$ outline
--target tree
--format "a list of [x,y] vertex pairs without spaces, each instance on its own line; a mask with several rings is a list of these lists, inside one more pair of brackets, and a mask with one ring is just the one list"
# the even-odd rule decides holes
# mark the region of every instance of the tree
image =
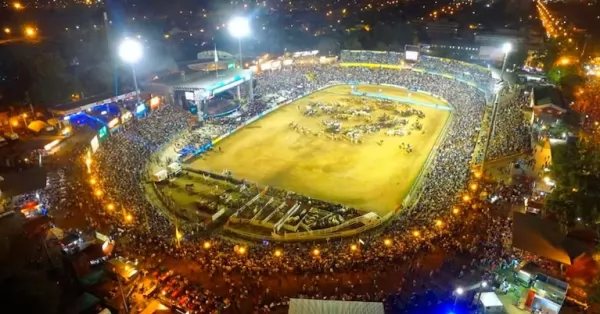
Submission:
[[594,131],[597,127],[596,123],[600,121],[600,79],[592,78],[587,80],[581,89],[575,93],[574,109],[579,112],[582,116],[586,117],[584,127],[590,128]]
[[27,65],[31,81],[28,91],[31,100],[34,104],[47,105],[54,105],[69,100],[71,95],[80,91],[73,76],[66,72],[66,68],[63,60],[58,55],[50,53],[40,52],[27,57],[23,60]]
[[389,46],[385,43],[383,42],[377,42],[373,48],[375,50],[380,51],[384,51],[388,50]]
[[363,48],[362,44],[360,42],[357,37],[353,36],[349,36],[344,42],[344,48],[350,50],[362,50]]
[[42,48],[36,46],[24,45],[22,46],[16,45],[7,47],[8,53],[5,57],[4,61],[11,65],[5,72],[7,76],[16,78],[11,85],[13,102],[25,102],[27,93],[33,105],[52,105],[69,100],[72,93],[78,93],[77,83],[72,75],[68,71],[62,58],[58,54],[45,52]]
[[337,40],[334,39],[330,37],[328,37],[324,36],[319,38],[319,42],[317,46],[317,51],[318,49],[320,53],[331,54],[335,54],[339,52],[339,48],[340,46]]
[[565,227],[578,222],[595,225],[600,217],[600,145],[596,142],[584,139],[574,144],[569,144],[556,148],[553,157],[553,162],[551,176],[555,183],[554,191],[546,198],[546,207],[549,212],[554,214]]
[[563,64],[559,63],[554,65],[548,72],[547,75],[550,80],[551,81],[559,86],[563,90],[563,94],[570,98],[573,96],[573,93],[578,86],[583,83],[583,76],[581,75],[579,67],[575,64]]

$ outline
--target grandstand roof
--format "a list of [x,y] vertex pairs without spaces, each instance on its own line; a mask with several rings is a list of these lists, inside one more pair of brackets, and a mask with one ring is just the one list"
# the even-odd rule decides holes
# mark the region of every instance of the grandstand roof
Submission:
[[225,81],[232,80],[240,76],[251,76],[252,74],[251,70],[233,69],[232,70],[222,71],[218,71],[218,78],[216,72],[192,71],[187,71],[170,75],[166,77],[153,81],[153,83],[163,84],[171,86],[175,89],[184,90],[198,90],[202,89],[209,90],[213,87]]
[[302,299],[297,299],[291,298],[289,305],[289,314],[303,314],[307,313],[316,314],[337,314],[335,313],[344,314],[384,314],[384,308],[383,303],[373,302],[341,301],[332,300]]
[[535,106],[552,106],[558,109],[566,110],[565,104],[558,90],[555,86],[549,85],[545,85],[541,86],[535,87],[533,91],[534,95]]

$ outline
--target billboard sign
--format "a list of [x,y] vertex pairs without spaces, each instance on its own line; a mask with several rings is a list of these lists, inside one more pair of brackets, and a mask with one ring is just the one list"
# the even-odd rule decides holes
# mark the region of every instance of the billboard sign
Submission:
[[90,143],[92,149],[92,153],[95,153],[99,147],[99,142],[98,135],[97,135],[95,136],[94,136]]

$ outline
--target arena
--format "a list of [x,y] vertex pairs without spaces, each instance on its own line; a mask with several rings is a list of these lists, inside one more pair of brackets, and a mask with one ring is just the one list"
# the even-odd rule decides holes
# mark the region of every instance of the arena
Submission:
[[[221,174],[226,170],[235,178],[294,192],[312,198],[343,205],[363,211],[372,211],[382,216],[398,207],[410,190],[445,126],[450,114],[449,105],[436,97],[395,87],[372,85],[359,85],[356,92],[371,95],[367,97],[351,95],[351,87],[347,85],[337,85],[311,94],[283,107],[245,127],[218,143],[212,152],[203,155],[188,164],[190,168]],[[406,126],[389,125],[378,127],[371,133],[366,133],[356,142],[344,134],[354,129],[380,125],[384,119],[405,120]],[[341,109],[330,108],[332,103],[344,106],[343,111],[352,112],[367,108],[364,116],[348,117],[339,113]],[[411,105],[400,101],[386,102],[375,97],[388,97],[392,99],[407,99],[417,104]],[[341,124],[337,134],[324,124],[328,122]],[[317,104],[326,107],[327,112],[314,108]],[[420,116],[406,114],[410,111],[420,112]],[[395,108],[404,108],[404,113]],[[419,130],[413,128],[420,123]]]

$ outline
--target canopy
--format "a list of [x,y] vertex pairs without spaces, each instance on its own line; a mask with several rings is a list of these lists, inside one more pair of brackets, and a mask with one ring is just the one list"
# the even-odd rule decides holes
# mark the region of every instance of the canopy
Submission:
[[494,307],[503,307],[503,304],[498,297],[495,292],[483,292],[485,293],[481,293],[481,295],[480,299],[481,303],[485,308]]
[[371,302],[342,301],[330,300],[296,299],[292,298],[289,305],[289,314],[303,314],[307,313],[316,314],[384,314],[384,308],[383,303]]
[[64,237],[64,232],[62,229],[58,228],[50,228],[52,229],[48,230],[47,239],[55,238],[58,240],[62,240]]
[[59,124],[60,121],[59,120],[55,118],[50,118],[52,119],[47,120],[47,124],[52,125],[50,126],[55,126]]
[[29,122],[28,128],[33,131],[37,133],[49,126],[48,124],[40,120],[36,120],[30,123]]

